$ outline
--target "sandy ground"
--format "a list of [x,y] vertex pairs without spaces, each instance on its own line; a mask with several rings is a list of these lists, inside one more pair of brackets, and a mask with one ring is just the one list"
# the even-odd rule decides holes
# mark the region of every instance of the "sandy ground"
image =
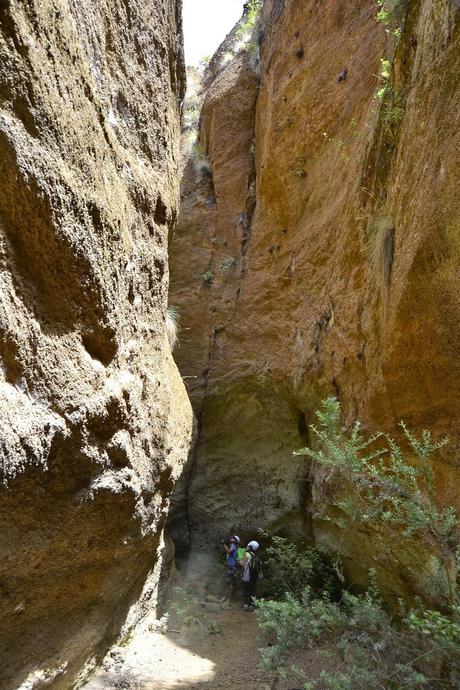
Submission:
[[213,621],[218,632],[212,634],[196,625],[179,631],[162,633],[146,628],[139,631],[125,647],[116,648],[104,662],[105,670],[100,670],[86,686],[84,690],[98,690],[110,688],[126,688],[130,690],[173,690],[181,688],[191,690],[209,690],[239,687],[251,690],[269,690],[270,684],[268,676],[260,670],[258,648],[260,644],[258,628],[253,614],[243,611],[235,603],[229,609],[209,612],[203,610],[203,621]]
[[[253,613],[243,611],[237,603],[227,609],[209,612],[203,610],[203,619],[206,623],[206,631],[196,626],[180,631],[161,633],[146,627],[135,635],[127,646],[116,648],[106,660],[105,669],[98,672],[84,690],[120,689],[133,690],[228,690],[240,688],[244,690],[271,690],[271,677],[260,668],[259,647],[263,646],[263,641]],[[298,690],[301,686],[298,681],[287,679],[279,685],[279,690]],[[210,619],[214,622],[218,632],[210,635],[207,628]]]

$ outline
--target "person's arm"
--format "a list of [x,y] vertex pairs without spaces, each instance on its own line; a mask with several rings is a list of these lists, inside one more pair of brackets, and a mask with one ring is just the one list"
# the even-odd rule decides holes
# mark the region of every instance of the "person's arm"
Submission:
[[223,545],[225,550],[228,555],[230,555],[231,551],[231,549],[224,541]]

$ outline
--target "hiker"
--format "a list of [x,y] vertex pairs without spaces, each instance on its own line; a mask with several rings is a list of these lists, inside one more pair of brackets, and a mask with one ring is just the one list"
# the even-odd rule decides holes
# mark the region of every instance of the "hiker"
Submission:
[[256,553],[260,546],[258,542],[253,540],[247,544],[245,556],[242,561],[242,578],[244,594],[244,600],[243,609],[248,610],[252,610],[254,607],[254,599],[257,582],[263,578],[262,569],[262,564],[261,560],[256,554]]
[[225,539],[222,543],[226,553],[226,564],[227,568],[226,577],[229,586],[231,598],[234,598],[236,586],[237,564],[238,546],[240,542],[240,538],[236,535],[232,535],[226,542]]

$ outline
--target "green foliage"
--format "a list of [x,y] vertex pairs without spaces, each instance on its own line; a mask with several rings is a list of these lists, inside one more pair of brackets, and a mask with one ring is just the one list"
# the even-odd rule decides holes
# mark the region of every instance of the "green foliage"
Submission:
[[235,257],[231,256],[226,256],[219,264],[219,269],[222,273],[227,274],[232,273],[235,268],[237,264],[237,260]]
[[419,649],[424,650],[423,655],[430,666],[442,669],[445,677],[451,685],[446,682],[447,687],[460,688],[460,606],[454,606],[450,617],[435,610],[421,608],[410,612],[405,621],[408,629],[412,634]]
[[404,94],[400,91],[394,90],[391,84],[391,62],[387,59],[381,59],[381,67],[379,76],[382,85],[377,91],[375,97],[377,101],[381,104],[381,111],[385,122],[393,126],[399,124],[404,114],[405,104]]
[[410,628],[413,631],[432,638],[437,641],[456,644],[460,644],[460,607],[457,606],[453,608],[453,614],[456,620],[447,617],[438,611],[434,610],[428,610],[414,611],[410,612],[407,620]]
[[209,285],[211,284],[214,278],[214,274],[211,270],[207,270],[207,271],[200,275],[200,277],[204,284]]
[[[456,510],[451,506],[438,509],[435,499],[435,486],[434,455],[447,443],[447,439],[435,442],[427,429],[418,436],[401,423],[406,452],[392,438],[380,431],[370,436],[362,435],[360,423],[356,421],[349,433],[341,426],[341,404],[334,398],[326,398],[317,412],[318,424],[311,427],[318,442],[317,448],[303,448],[296,453],[307,455],[328,471],[327,480],[334,478],[341,489],[338,496],[326,498],[324,519],[328,519],[327,511],[332,507],[340,509],[343,518],[337,521],[338,528],[350,530],[361,524],[371,525],[382,540],[387,556],[393,559],[395,568],[401,566],[393,546],[396,538],[399,543],[417,538],[424,549],[431,553],[431,563],[436,563],[440,576],[432,579],[431,596],[444,596],[447,608],[444,613],[430,609],[413,610],[406,618],[404,634],[398,631],[400,642],[408,648],[422,648],[425,661],[429,660],[438,667],[448,669],[448,675],[453,686],[460,681],[460,611],[457,578],[459,561],[458,546],[458,518]],[[326,687],[361,687],[359,677],[348,669],[344,675],[322,680]],[[402,660],[401,673],[413,687],[425,687],[415,668],[406,669]],[[374,678],[372,687],[398,688],[403,680],[393,677],[392,685],[380,684]],[[414,563],[412,573],[423,568],[423,563]],[[347,657],[353,656],[356,650],[347,649]],[[350,611],[349,602],[345,596],[343,601]],[[359,662],[360,671],[367,672]],[[374,590],[373,601],[377,601]]]
[[339,508],[343,517],[338,526],[349,531],[361,524],[374,527],[375,533],[389,537],[384,545],[386,558],[393,559],[395,569],[400,567],[393,546],[395,538],[400,541],[417,539],[444,571],[444,577],[448,585],[445,610],[441,612],[420,605],[395,622],[385,608],[377,589],[375,572],[370,572],[370,586],[366,594],[356,595],[345,590],[337,601],[312,583],[321,580],[321,570],[325,562],[316,550],[307,549],[303,552],[285,539],[276,537],[267,551],[267,566],[273,558],[275,566],[271,575],[274,594],[282,597],[275,601],[258,600],[256,616],[267,637],[268,646],[261,651],[263,667],[272,673],[275,685],[286,672],[290,656],[297,648],[308,648],[327,653],[323,669],[317,678],[297,666],[294,670],[309,690],[368,690],[372,688],[392,690],[460,687],[460,609],[453,556],[457,543],[457,513],[453,507],[437,508],[435,500],[434,456],[448,441],[434,441],[429,430],[416,435],[401,423],[405,451],[390,436],[381,432],[365,436],[358,421],[349,432],[341,425],[341,404],[334,398],[326,398],[317,412],[317,424],[311,428],[317,440],[314,448],[302,448],[297,454],[307,455],[326,470],[326,483],[334,477],[339,496],[324,496],[325,510]]
[[406,0],[378,0],[379,11],[376,16],[376,21],[383,25],[388,33],[392,33],[398,40],[401,35],[404,27],[406,11]]
[[250,0],[247,4],[246,14],[244,19],[238,28],[236,34],[237,40],[244,41],[249,40],[253,33],[259,21],[260,11],[262,7],[262,0]]
[[266,576],[260,589],[264,596],[279,598],[288,593],[298,597],[307,587],[315,591],[327,591],[331,594],[338,589],[337,579],[332,568],[323,555],[316,548],[295,544],[283,537],[264,532],[263,536],[270,544],[265,550],[264,563]]
[[396,628],[374,589],[363,595],[356,596],[344,591],[341,602],[334,602],[326,595],[314,598],[310,588],[306,588],[299,599],[288,593],[281,601],[258,601],[256,613],[260,626],[268,638],[270,645],[261,651],[263,667],[277,678],[283,677],[290,654],[299,647],[322,647],[328,649],[324,664],[330,667],[330,659],[334,659],[334,670],[323,669],[317,679],[311,680],[311,675],[298,666],[293,668],[294,672],[306,682],[305,688],[325,688],[332,690],[384,688],[388,690],[410,686],[418,688],[428,687],[426,676],[416,666],[416,641]]
[[388,529],[392,528],[407,537],[416,534],[433,537],[443,547],[452,546],[457,541],[454,533],[457,522],[457,514],[452,506],[439,511],[435,504],[433,480],[433,454],[447,444],[447,439],[434,443],[430,431],[424,431],[419,439],[402,422],[401,425],[411,453],[410,459],[406,458],[405,454],[395,441],[388,435],[378,432],[368,437],[362,436],[360,423],[356,422],[348,435],[340,423],[341,410],[340,403],[334,398],[326,398],[317,413],[319,425],[311,427],[320,444],[318,449],[304,448],[294,453],[308,456],[346,481],[347,489],[345,496],[335,502],[347,518],[347,523],[367,523],[376,521]]
[[190,626],[199,624],[203,616],[203,614],[198,601],[194,595],[188,590],[181,587],[174,587],[169,609],[173,623]]

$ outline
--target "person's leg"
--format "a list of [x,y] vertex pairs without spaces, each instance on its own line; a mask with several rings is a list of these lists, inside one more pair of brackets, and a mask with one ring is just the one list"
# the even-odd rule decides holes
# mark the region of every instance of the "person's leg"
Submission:
[[256,588],[257,578],[251,578],[250,582],[248,583],[248,587],[247,602],[250,607],[254,607],[254,600],[255,592]]
[[231,601],[234,601],[236,597],[236,588],[237,574],[235,569],[232,569],[230,575],[231,575],[230,586],[230,597]]
[[243,591],[243,606],[244,608],[248,608],[250,603],[250,582],[248,582],[242,581]]

